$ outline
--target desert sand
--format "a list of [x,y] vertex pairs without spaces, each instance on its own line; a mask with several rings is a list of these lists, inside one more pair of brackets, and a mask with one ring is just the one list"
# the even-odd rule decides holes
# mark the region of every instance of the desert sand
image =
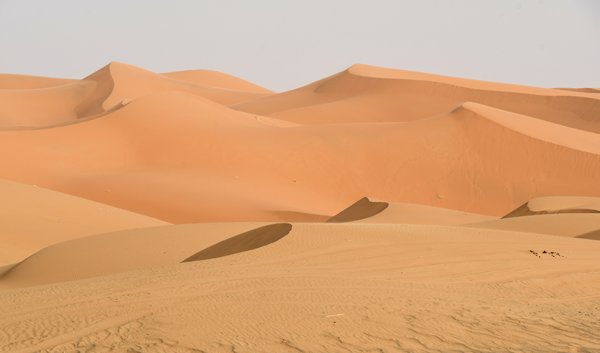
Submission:
[[115,61],[79,80],[0,73],[0,281],[0,352],[600,352],[600,96],[597,89],[530,87],[457,78],[357,64],[341,72],[291,91],[278,93],[224,73],[202,70],[157,73]]

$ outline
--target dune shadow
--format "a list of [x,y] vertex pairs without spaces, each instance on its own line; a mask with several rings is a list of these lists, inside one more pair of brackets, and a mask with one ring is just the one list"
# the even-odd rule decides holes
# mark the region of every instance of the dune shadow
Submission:
[[380,213],[386,209],[390,205],[386,202],[377,202],[371,201],[366,197],[362,198],[342,211],[336,215],[326,221],[330,223],[334,223],[349,222],[359,220],[371,217]]
[[578,235],[576,238],[586,239],[595,240],[600,240],[600,229],[593,231]]
[[215,244],[196,253],[181,262],[187,262],[198,261],[222,257],[251,250],[265,246],[275,242],[281,239],[291,231],[292,227],[291,223],[278,223],[264,226],[242,233]]

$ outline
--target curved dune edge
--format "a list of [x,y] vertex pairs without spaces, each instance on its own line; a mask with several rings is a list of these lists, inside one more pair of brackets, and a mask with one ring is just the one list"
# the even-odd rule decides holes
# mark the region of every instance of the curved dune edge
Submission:
[[390,204],[386,202],[375,202],[370,200],[365,196],[348,207],[332,217],[327,220],[327,222],[332,223],[350,222],[367,218],[371,217],[380,213],[384,211]]
[[569,89],[568,92],[556,92],[556,89],[495,82],[463,78],[413,71],[390,68],[364,64],[354,64],[344,71],[350,74],[361,77],[382,79],[401,80],[418,80],[451,84],[468,88],[483,89],[485,90],[515,92],[542,95],[556,96],[565,95],[578,95],[590,98],[598,99],[598,97],[586,93],[596,93],[587,91],[587,89]]
[[260,227],[229,238],[205,249],[185,259],[181,262],[190,262],[210,259],[222,257],[248,251],[262,247],[278,241],[288,234],[292,229],[292,224],[288,223],[278,223]]
[[569,127],[525,115],[512,112],[473,102],[465,102],[451,112],[451,115],[456,114],[459,116],[465,113],[474,115],[480,118],[486,119],[512,131],[541,141],[572,149],[594,154],[600,154],[600,135],[596,133],[590,132]]
[[506,218],[526,216],[550,214],[571,213],[600,213],[600,197],[568,196],[550,196],[535,198],[525,203],[501,218]]
[[576,238],[586,239],[595,240],[599,240],[600,242],[600,229],[593,231],[576,236]]
[[581,234],[596,230],[600,225],[600,214],[594,213],[550,213],[546,214],[541,214],[518,217],[503,218],[461,225],[465,227],[486,229],[493,230],[500,230],[516,232],[525,232],[543,234],[567,237],[576,237]]

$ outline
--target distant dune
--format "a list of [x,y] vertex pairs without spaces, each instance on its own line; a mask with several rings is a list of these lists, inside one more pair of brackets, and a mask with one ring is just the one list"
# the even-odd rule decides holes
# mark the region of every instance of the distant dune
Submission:
[[355,65],[345,71],[295,90],[235,105],[236,109],[295,122],[309,124],[352,122],[369,122],[412,121],[446,113],[465,102],[473,102],[508,111],[596,133],[600,132],[600,99],[599,95],[576,91],[564,91],[453,78],[407,71],[393,70],[364,65]]
[[[257,98],[272,93],[267,90],[224,74],[213,73],[203,74],[196,72],[183,72],[161,75],[123,63],[113,62],[80,81],[43,78],[26,76],[0,76],[0,128],[34,128],[49,127],[100,114],[111,110],[130,100],[152,93],[168,91],[186,92],[224,104],[229,104]],[[219,81],[224,83],[210,86]]]
[[277,93],[234,76],[207,69],[159,73],[114,61],[80,80],[0,73],[0,352],[479,352],[599,352],[600,232],[600,97],[598,89],[547,89],[457,78],[357,64],[341,72],[288,92]]
[[[183,73],[213,86],[192,85],[120,63],[112,63],[81,81],[58,87],[67,91],[71,86],[93,91],[83,102],[79,101],[75,118],[54,123],[54,127],[0,131],[0,149],[20,151],[17,155],[8,154],[0,163],[0,177],[39,185],[171,222],[184,223],[207,221],[313,221],[326,219],[364,195],[392,202],[415,203],[482,214],[503,215],[535,196],[550,195],[600,196],[600,142],[595,132],[562,125],[555,122],[472,102],[453,102],[416,120],[393,108],[387,116],[395,119],[345,119],[333,125],[326,105],[318,103],[321,97],[336,97],[349,92],[360,101],[347,106],[353,112],[376,110],[404,100],[388,98],[404,85],[385,70],[386,78],[366,76],[380,71],[359,65],[341,73],[340,77],[355,77],[356,81],[334,77],[318,84],[328,88],[307,88],[279,94],[256,93],[257,89],[226,75],[222,85],[251,92],[214,87],[217,74]],[[540,105],[541,116],[577,116],[577,121],[593,123],[597,100],[584,94],[487,83],[457,79],[453,87],[480,88],[472,98],[492,96],[513,90],[520,98],[498,97],[505,109],[515,102],[535,102],[542,94],[560,101],[560,106]],[[239,94],[269,95],[249,103],[264,106],[271,111],[284,102],[319,110],[301,115],[320,120],[318,124],[286,121],[278,114],[261,115],[242,112],[221,104]],[[454,79],[399,71],[396,75],[409,77],[411,86],[414,82],[449,84]],[[412,108],[436,106],[410,100],[403,104]],[[575,114],[581,108],[580,101],[585,99],[591,110]],[[215,98],[215,91],[230,97],[224,101]],[[343,98],[340,103],[349,104],[355,99]],[[373,80],[362,89],[363,80]]]

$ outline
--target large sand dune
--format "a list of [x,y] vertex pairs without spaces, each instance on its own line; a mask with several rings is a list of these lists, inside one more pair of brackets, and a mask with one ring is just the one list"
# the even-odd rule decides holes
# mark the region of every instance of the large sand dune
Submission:
[[218,73],[209,74],[178,72],[161,75],[123,63],[113,62],[80,81],[66,80],[62,82],[55,79],[47,79],[26,76],[22,77],[0,76],[0,128],[34,128],[47,127],[80,120],[112,110],[136,98],[152,93],[170,91],[191,93],[220,103],[229,104],[257,98],[271,93],[259,87],[223,74],[224,84],[211,85],[218,80]]
[[502,84],[454,78],[406,71],[386,69],[364,65],[355,65],[345,71],[295,90],[236,105],[236,109],[296,122],[313,124],[346,122],[407,121],[421,119],[446,112],[465,102],[474,102],[509,111],[589,131],[600,132],[600,98],[597,94],[575,91],[564,91]]
[[0,352],[471,352],[600,351],[600,261],[600,97],[594,89],[548,89],[479,81],[359,65],[298,89],[277,93],[224,73],[207,70],[156,73],[115,61],[80,80],[0,73]]
[[[597,134],[474,103],[464,103],[441,115],[407,122],[376,122],[306,125],[299,125],[276,119],[236,111],[190,92],[161,90],[135,99],[131,103],[92,119],[46,129],[0,131],[0,149],[19,150],[19,155],[9,154],[1,160],[0,177],[32,183],[173,222],[226,221],[323,220],[364,195],[389,201],[415,203],[502,216],[536,195],[600,195],[597,181],[600,176],[600,141]],[[137,77],[130,81],[141,82],[138,76],[152,77],[156,74],[115,65]],[[107,109],[127,94],[115,93],[101,100]],[[55,171],[57,163],[61,166],[60,174]]]

